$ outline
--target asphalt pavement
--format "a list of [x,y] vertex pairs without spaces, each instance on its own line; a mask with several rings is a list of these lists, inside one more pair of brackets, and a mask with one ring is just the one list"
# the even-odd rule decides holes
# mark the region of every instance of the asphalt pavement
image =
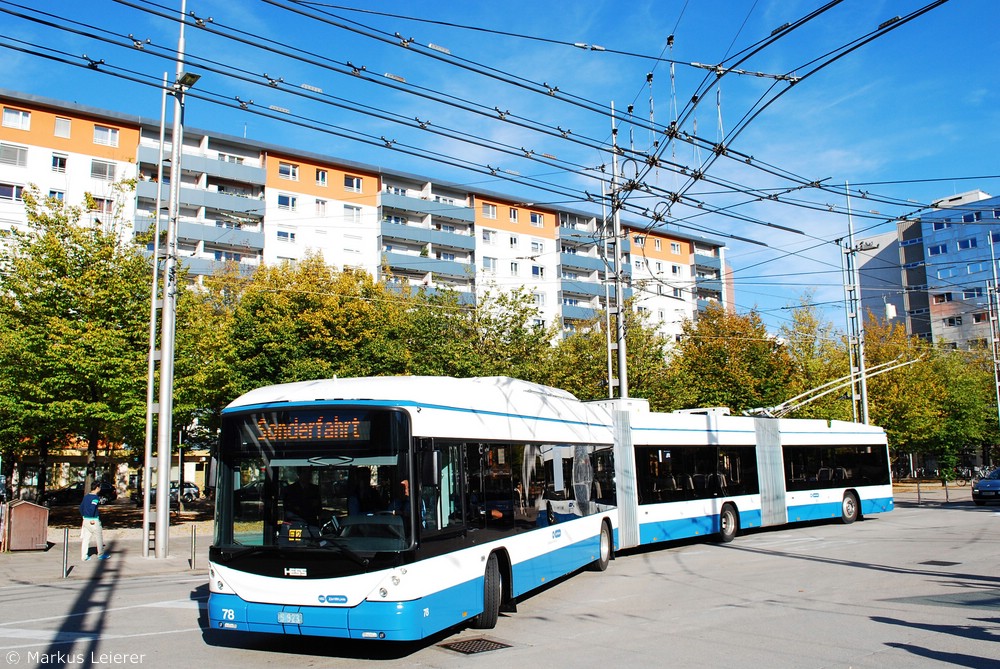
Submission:
[[[155,547],[149,549],[147,557],[143,555],[141,521],[133,527],[115,527],[105,530],[104,539],[109,559],[104,561],[94,559],[84,562],[80,560],[80,531],[78,526],[52,527],[51,522],[48,532],[48,547],[43,550],[28,550],[0,553],[0,584],[18,584],[51,583],[60,579],[87,580],[112,566],[118,577],[148,576],[176,573],[207,575],[208,549],[212,539],[211,523],[204,520],[178,523],[171,526],[166,557],[155,558]],[[952,485],[946,489],[939,483],[897,483],[894,493],[896,504],[900,506],[971,504],[971,487]]]

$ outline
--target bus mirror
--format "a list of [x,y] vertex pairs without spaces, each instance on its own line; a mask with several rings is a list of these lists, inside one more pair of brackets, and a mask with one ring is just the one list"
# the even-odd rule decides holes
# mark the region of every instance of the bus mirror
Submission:
[[434,450],[424,454],[422,461],[423,466],[422,477],[422,483],[426,486],[439,486],[441,482],[440,479],[440,451]]

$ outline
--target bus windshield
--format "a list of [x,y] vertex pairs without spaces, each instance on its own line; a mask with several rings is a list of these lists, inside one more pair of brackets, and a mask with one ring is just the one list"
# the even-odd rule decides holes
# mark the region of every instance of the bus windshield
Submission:
[[407,414],[399,411],[328,407],[313,409],[270,409],[224,415],[219,457],[220,470],[216,496],[216,546],[233,548],[274,546],[286,549],[325,549],[351,556],[403,550],[412,544],[413,530],[409,482],[410,461]]

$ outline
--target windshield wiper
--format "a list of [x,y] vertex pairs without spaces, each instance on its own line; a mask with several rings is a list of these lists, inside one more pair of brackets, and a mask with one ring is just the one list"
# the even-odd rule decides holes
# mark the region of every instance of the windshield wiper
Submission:
[[225,563],[237,558],[241,558],[265,552],[274,547],[271,546],[249,546],[240,548],[220,548],[219,551]]

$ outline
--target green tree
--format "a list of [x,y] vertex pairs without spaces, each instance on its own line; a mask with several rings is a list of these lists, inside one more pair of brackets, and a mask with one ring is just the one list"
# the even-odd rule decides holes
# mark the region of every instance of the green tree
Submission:
[[[812,304],[812,293],[806,293],[800,300],[800,305],[792,311],[792,323],[781,328],[781,337],[785,343],[784,349],[788,354],[792,367],[792,371],[788,381],[786,400],[805,394],[803,401],[814,395],[807,394],[848,375],[850,370],[846,344],[842,336],[837,334],[831,324],[821,320],[818,310]],[[819,392],[831,391],[791,413],[790,417],[852,420],[849,386],[837,388],[831,386]]]
[[669,359],[668,375],[664,385],[668,398],[667,404],[676,408],[689,408],[701,406],[727,406],[734,412],[762,406],[773,406],[788,398],[792,364],[788,353],[777,338],[769,334],[758,314],[754,312],[744,315],[734,314],[717,305],[710,305],[693,321],[685,324],[681,340]]
[[41,199],[33,188],[23,193],[28,225],[4,232],[0,241],[0,377],[7,398],[4,405],[4,433],[39,444],[58,443],[71,435],[87,441],[87,479],[94,478],[99,444],[141,443],[145,413],[145,363],[148,340],[149,264],[128,237],[127,230],[116,217],[104,220],[92,219],[79,207],[70,207],[52,199]]

